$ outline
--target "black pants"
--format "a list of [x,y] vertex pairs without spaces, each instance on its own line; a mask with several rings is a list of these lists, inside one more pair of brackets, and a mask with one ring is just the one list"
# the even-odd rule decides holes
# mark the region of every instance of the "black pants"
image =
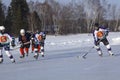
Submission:
[[109,43],[107,39],[108,38],[105,38],[101,40],[99,38],[96,42],[95,40],[95,44],[96,46],[100,44],[101,41],[104,45],[108,45]]

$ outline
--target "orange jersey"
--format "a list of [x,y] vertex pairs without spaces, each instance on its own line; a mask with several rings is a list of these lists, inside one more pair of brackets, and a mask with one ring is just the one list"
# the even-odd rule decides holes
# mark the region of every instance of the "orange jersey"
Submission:
[[39,43],[42,39],[42,35],[38,34],[35,35],[35,36],[38,42],[39,40]]
[[7,34],[0,34],[0,43],[3,44],[8,43],[12,41],[12,38]]
[[102,31],[98,31],[97,33],[97,37],[100,38],[101,38],[105,35],[104,34]]
[[0,42],[6,42],[7,40],[7,36],[0,36]]
[[105,35],[105,31],[101,29],[97,30],[99,31],[95,30],[93,34],[94,34],[94,36],[95,40],[99,39],[103,39]]

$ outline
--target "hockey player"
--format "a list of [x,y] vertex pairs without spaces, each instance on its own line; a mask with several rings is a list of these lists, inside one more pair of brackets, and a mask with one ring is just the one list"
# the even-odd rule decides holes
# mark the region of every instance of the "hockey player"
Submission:
[[34,44],[35,52],[35,56],[33,56],[37,59],[39,55],[40,52],[43,58],[44,56],[44,42],[45,38],[46,34],[45,36],[41,31],[41,33],[37,32],[35,35],[34,40]]
[[46,33],[44,32],[40,32],[41,38],[40,43],[39,41],[41,48],[41,54],[43,58],[44,56],[44,46],[46,37]]
[[94,27],[95,29],[93,33],[94,40],[95,48],[97,49],[99,56],[102,56],[103,55],[102,51],[99,46],[100,45],[100,41],[101,42],[106,46],[108,51],[111,56],[113,56],[114,55],[111,50],[111,48],[107,39],[108,34],[109,32],[107,28],[105,27],[99,27],[99,24],[97,23],[95,23]]
[[34,40],[35,36],[35,33],[31,33],[31,53],[35,52],[34,51],[34,46],[35,38]]
[[3,61],[3,53],[2,53],[4,48],[5,52],[12,62],[13,64],[15,61],[15,59],[14,59],[12,54],[10,52],[10,42],[11,44],[14,48],[15,44],[11,37],[10,38],[10,34],[9,36],[8,34],[3,31],[5,31],[5,27],[4,26],[0,26],[0,63],[4,62]]
[[[31,35],[28,33],[24,31],[26,30],[22,29],[20,31],[19,40],[18,40],[21,45],[20,48],[20,54],[21,54],[20,58],[24,58],[25,57],[25,53],[26,51],[26,55],[27,57],[29,53],[30,43],[30,39]],[[25,51],[24,52],[24,50],[25,50]]]

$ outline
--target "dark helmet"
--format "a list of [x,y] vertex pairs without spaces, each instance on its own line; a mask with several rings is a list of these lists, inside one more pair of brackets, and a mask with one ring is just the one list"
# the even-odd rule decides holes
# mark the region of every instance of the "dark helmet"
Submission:
[[95,27],[99,27],[99,23],[95,23],[94,25]]

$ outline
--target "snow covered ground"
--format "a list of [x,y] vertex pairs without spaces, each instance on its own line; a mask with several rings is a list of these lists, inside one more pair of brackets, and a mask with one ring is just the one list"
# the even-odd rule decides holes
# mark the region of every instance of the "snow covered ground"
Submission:
[[101,46],[102,49],[104,54],[103,57],[99,57],[95,49],[92,49],[87,56],[86,60],[80,57],[78,59],[77,56],[81,56],[90,50],[93,45],[93,39],[92,34],[78,34],[74,35],[58,36],[47,36],[45,48],[45,57],[43,58],[42,59],[41,55],[37,61],[33,58],[34,53],[30,53],[29,56],[23,59],[20,59],[19,56],[19,50],[16,50],[11,52],[14,56],[16,60],[16,64],[12,64],[9,59],[5,54],[4,57],[4,63],[2,64],[0,64],[0,80],[119,80],[120,68],[120,51],[119,53],[120,47],[120,33],[119,32],[115,33],[110,33],[108,38],[110,42],[113,52],[116,56],[110,57],[107,52],[106,48],[102,45]]

